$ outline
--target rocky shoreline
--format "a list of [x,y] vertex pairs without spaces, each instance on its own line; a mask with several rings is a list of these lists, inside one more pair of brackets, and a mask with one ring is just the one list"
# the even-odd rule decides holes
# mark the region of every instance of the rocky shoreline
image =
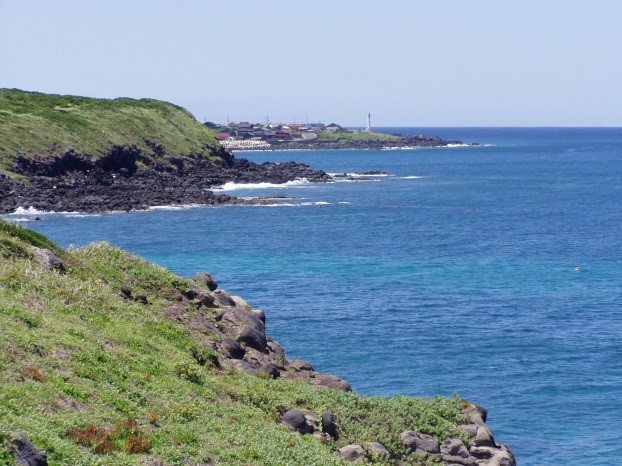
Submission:
[[[231,295],[220,289],[209,273],[199,272],[182,286],[173,287],[167,290],[169,303],[164,310],[167,319],[188,329],[191,336],[202,343],[203,353],[194,354],[194,358],[211,357],[210,362],[219,370],[238,370],[254,376],[266,378],[285,378],[329,390],[351,392],[351,384],[334,375],[316,372],[307,361],[289,358],[282,347],[266,333],[266,317],[264,312],[253,308],[241,297]],[[409,454],[416,454],[420,461],[413,463],[398,462],[394,464],[438,464],[450,466],[516,466],[516,460],[506,445],[498,444],[486,424],[487,410],[462,399],[460,403],[463,422],[457,427],[464,435],[438,439],[430,434],[414,430],[406,430],[398,433],[401,448]],[[326,443],[339,439],[342,434],[339,416],[328,410],[319,415],[300,406],[283,407],[280,415],[275,420],[298,435],[309,436]],[[358,464],[374,460],[389,461],[391,454],[387,447],[373,438],[361,438],[359,442],[348,444],[334,450],[335,454],[344,460]],[[6,446],[18,464],[44,466],[48,464],[46,452],[40,450],[27,438],[17,435],[8,439]],[[43,268],[54,270],[61,274],[68,273],[62,261],[52,250],[33,247],[33,260]],[[136,293],[130,285],[123,285],[118,291],[120,299],[148,306],[150,299],[147,295]]]
[[259,148],[255,149],[249,148],[243,150],[344,150],[348,149],[357,150],[375,150],[423,147],[445,147],[455,145],[469,145],[478,146],[480,143],[472,143],[466,144],[459,140],[445,140],[438,137],[428,137],[422,136],[401,136],[396,140],[376,139],[358,140],[345,138],[334,140],[313,140],[300,142],[296,141],[271,142],[269,148]]
[[[288,358],[283,348],[265,332],[266,315],[263,311],[254,309],[241,297],[229,295],[219,288],[209,273],[199,272],[193,277],[194,281],[204,287],[189,287],[179,294],[177,304],[169,308],[167,313],[172,320],[185,321],[194,331],[204,331],[206,326],[210,326],[210,332],[221,333],[221,342],[210,345],[218,356],[219,364],[237,369],[252,375],[290,379],[326,389],[352,391],[349,383],[335,375],[316,372],[308,361]],[[463,466],[515,466],[516,462],[512,453],[505,445],[496,443],[492,433],[486,424],[487,410],[463,400],[461,411],[466,421],[458,427],[470,438],[470,447],[459,438],[450,437],[440,442],[432,436],[419,431],[403,431],[399,436],[403,448],[412,453],[416,453],[426,461],[440,461],[442,465]],[[281,423],[300,435],[310,435],[326,442],[339,437],[339,421],[329,410],[321,415],[290,408],[280,416]],[[362,464],[372,457],[389,457],[389,452],[385,446],[378,442],[368,440],[359,444],[352,444],[339,448],[336,452],[342,459]],[[210,325],[209,311],[214,305],[219,306],[214,318],[218,325]],[[189,311],[193,303],[203,312]],[[124,297],[131,299],[131,290],[126,289]]]
[[70,150],[53,157],[16,157],[12,171],[18,176],[12,178],[0,173],[0,214],[12,213],[20,207],[26,209],[30,207],[43,211],[97,213],[117,211],[143,210],[153,206],[199,204],[212,205],[235,204],[262,204],[273,203],[274,199],[240,199],[228,195],[213,193],[213,188],[229,182],[244,183],[255,183],[259,182],[282,183],[303,178],[313,182],[328,182],[332,178],[322,171],[314,170],[307,165],[293,162],[256,164],[245,159],[237,159],[229,152],[221,148],[213,148],[213,153],[221,158],[216,163],[200,158],[182,157],[153,154],[145,154],[134,146],[115,146],[104,156],[97,158]]

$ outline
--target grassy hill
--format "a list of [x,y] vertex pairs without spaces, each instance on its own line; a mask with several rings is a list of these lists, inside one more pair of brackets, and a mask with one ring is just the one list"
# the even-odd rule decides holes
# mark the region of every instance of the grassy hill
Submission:
[[387,134],[370,132],[339,131],[334,133],[324,132],[318,132],[318,141],[333,142],[362,142],[373,141],[394,142],[402,140],[399,136],[391,135]]
[[218,145],[211,130],[200,124],[189,112],[178,106],[157,100],[120,98],[114,100],[55,95],[0,88],[0,168],[5,167],[18,154],[55,155],[70,148],[79,153],[86,153],[96,156],[103,155],[115,145],[127,146],[133,144],[143,151],[148,152],[147,139],[161,145],[166,153],[181,156],[194,155],[213,157],[209,147]]
[[[371,456],[371,464],[395,464],[400,460],[415,461],[418,454],[409,454],[400,443],[400,432],[414,429],[434,436],[440,441],[453,434],[469,444],[469,438],[456,427],[465,420],[458,398],[363,397],[353,393],[320,388],[284,378],[273,379],[263,372],[253,376],[233,368],[224,356],[213,349],[222,335],[202,329],[217,326],[225,306],[217,303],[206,306],[183,296],[203,285],[176,276],[161,268],[104,243],[63,250],[39,234],[0,220],[0,466],[14,463],[7,446],[16,436],[25,436],[46,453],[51,465],[183,465],[206,464],[237,465],[327,465],[348,464],[334,453],[336,449],[348,444],[375,441],[387,446],[391,457]],[[337,439],[298,434],[278,422],[283,412],[291,409],[318,415],[331,410],[339,427]],[[53,251],[64,264],[64,272],[39,264],[42,249]],[[127,299],[123,287],[131,287],[134,299]],[[203,327],[192,326],[191,322],[205,322]]]

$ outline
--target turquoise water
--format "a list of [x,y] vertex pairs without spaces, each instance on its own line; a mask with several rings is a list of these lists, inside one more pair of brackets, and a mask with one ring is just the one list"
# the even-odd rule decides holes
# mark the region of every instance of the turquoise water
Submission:
[[254,161],[300,161],[331,173],[382,170],[390,175],[368,181],[249,189],[228,191],[239,196],[287,195],[293,198],[280,208],[239,206],[156,210],[95,216],[43,215],[43,221],[26,223],[64,246],[105,240],[148,258],[186,277],[200,270],[210,271],[223,288],[267,312],[267,329],[293,356],[309,359],[318,370],[335,373],[350,381],[357,392],[368,394],[449,395],[456,393],[489,409],[489,423],[498,441],[509,444],[521,465],[618,465],[622,456],[622,172],[622,129],[570,129],[388,128],[384,131],[435,136],[481,142],[484,146],[390,151],[315,151],[238,153]]

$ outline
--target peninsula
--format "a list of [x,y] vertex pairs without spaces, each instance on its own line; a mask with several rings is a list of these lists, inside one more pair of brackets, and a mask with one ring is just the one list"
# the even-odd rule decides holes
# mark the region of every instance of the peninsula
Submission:
[[274,199],[241,199],[213,192],[214,188],[229,182],[244,183],[283,183],[303,178],[311,182],[327,182],[332,180],[328,174],[296,162],[258,164],[235,157],[231,151],[238,149],[371,149],[443,146],[462,143],[423,136],[407,137],[362,131],[349,131],[337,124],[283,125],[264,125],[245,123],[231,123],[225,127],[209,123],[201,124],[186,110],[170,103],[149,99],[104,99],[55,95],[0,88],[0,215],[31,207],[42,211],[98,213],[112,211],[142,210],[153,206],[200,204],[206,205],[275,203]]
[[[245,122],[231,123],[226,125],[207,122],[203,124],[216,131],[216,137],[223,147],[234,150],[290,150],[363,149],[371,149],[375,150],[423,147],[444,147],[452,145],[463,145],[462,141],[456,140],[444,140],[438,137],[427,137],[423,135],[411,136],[405,136],[398,134],[388,134],[372,132],[370,126],[364,130],[350,130],[334,123],[327,125],[321,123],[301,124],[292,123],[266,124]],[[476,142],[470,145],[478,145]]]
[[137,210],[159,205],[184,204],[222,204],[275,202],[260,199],[244,200],[212,192],[212,188],[230,181],[241,183],[260,182],[283,183],[301,178],[316,182],[331,181],[326,173],[295,162],[255,164],[244,159],[236,159],[231,152],[221,146],[211,130],[197,122],[191,114],[182,108],[169,103],[148,99],[135,100],[122,98],[113,100],[54,95],[5,89],[0,91],[0,213],[10,213],[20,207],[51,211],[99,212]]

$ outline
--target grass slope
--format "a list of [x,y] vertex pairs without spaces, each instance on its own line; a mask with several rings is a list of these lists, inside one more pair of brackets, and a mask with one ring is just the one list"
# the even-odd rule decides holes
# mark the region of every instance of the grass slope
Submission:
[[[169,290],[184,288],[189,282],[157,266],[103,243],[63,251],[39,234],[0,220],[0,465],[13,464],[5,443],[14,435],[25,435],[39,448],[45,450],[52,465],[218,464],[231,465],[345,465],[333,451],[346,444],[377,440],[389,448],[392,459],[374,458],[373,464],[394,464],[401,459],[414,460],[400,447],[399,432],[416,429],[436,436],[440,440],[454,434],[469,442],[456,427],[463,419],[458,398],[363,397],[355,394],[322,389],[287,380],[256,377],[232,370],[223,370],[214,365],[214,354],[205,348],[205,339],[166,316],[165,309],[174,299]],[[338,440],[322,441],[309,435],[297,435],[278,423],[281,412],[294,408],[317,414],[332,410],[341,429]],[[32,258],[32,246],[54,250],[65,263],[66,274],[40,267]],[[148,297],[148,305],[120,298],[119,289],[128,284]]]
[[211,156],[211,151],[205,147],[217,145],[213,132],[202,125],[186,110],[172,104],[150,99],[137,100],[126,98],[120,98],[112,100],[70,96],[53,95],[9,89],[0,89],[0,158],[0,166],[5,165],[17,154],[55,154],[70,148],[79,153],[88,153],[96,156],[104,154],[114,145],[135,145],[142,150],[148,150],[145,139],[161,144],[168,154]]
[[324,132],[318,132],[318,141],[337,142],[356,142],[379,141],[384,141],[388,142],[395,141],[399,141],[401,137],[387,134],[368,132],[362,132],[340,131],[332,133]]

